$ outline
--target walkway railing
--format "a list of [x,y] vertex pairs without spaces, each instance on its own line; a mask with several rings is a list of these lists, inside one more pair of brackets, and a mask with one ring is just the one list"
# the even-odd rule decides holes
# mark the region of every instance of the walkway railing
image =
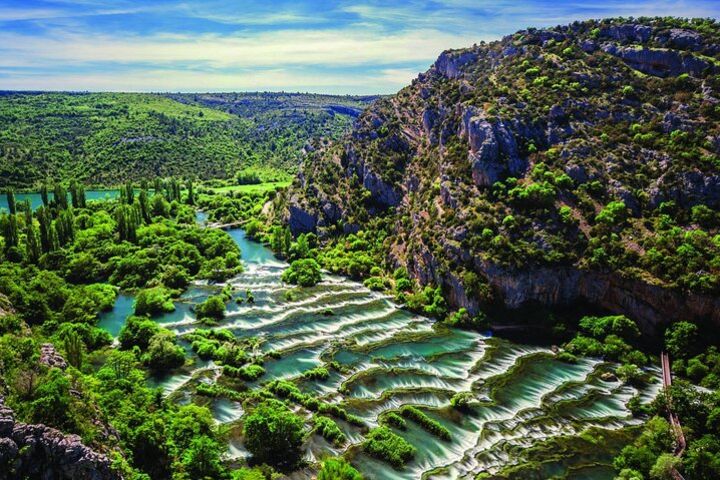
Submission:
[[[670,389],[672,385],[672,379],[669,356],[664,350],[661,354],[661,362],[663,382],[664,392],[666,399],[666,403],[668,411],[668,415],[675,439],[675,444],[674,455],[679,458],[683,455],[686,447],[686,441],[678,416],[673,410]],[[684,477],[673,467],[671,474],[675,480],[684,480]]]

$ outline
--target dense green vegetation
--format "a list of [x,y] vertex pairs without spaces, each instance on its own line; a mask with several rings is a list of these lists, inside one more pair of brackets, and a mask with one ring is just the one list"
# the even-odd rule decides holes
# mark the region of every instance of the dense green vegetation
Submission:
[[415,456],[416,449],[400,436],[392,432],[388,427],[380,426],[370,431],[363,443],[363,448],[370,454],[387,461],[397,468],[400,468]]
[[[147,94],[103,93],[5,93],[0,96],[0,186],[35,188],[47,180],[66,181],[74,179],[94,184],[115,185],[128,179],[137,180],[168,176],[211,178],[231,178],[253,183],[263,180],[284,179],[297,168],[305,143],[316,137],[336,138],[348,128],[358,109],[372,101],[374,97],[328,97],[308,95],[278,95],[271,101],[262,94],[212,95],[217,101],[205,101],[206,95],[166,96]],[[347,111],[330,107],[341,105],[351,107]],[[233,108],[235,102],[244,108]]]

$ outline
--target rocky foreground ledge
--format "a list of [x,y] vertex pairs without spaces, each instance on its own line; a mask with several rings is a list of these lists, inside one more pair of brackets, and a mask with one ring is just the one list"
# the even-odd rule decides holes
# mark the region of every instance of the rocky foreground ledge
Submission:
[[4,397],[0,396],[0,480],[28,478],[48,480],[121,480],[122,476],[112,470],[110,459],[105,455],[97,453],[83,444],[80,437],[76,435],[66,435],[57,430],[41,424],[32,425],[16,422],[13,410],[5,405]]

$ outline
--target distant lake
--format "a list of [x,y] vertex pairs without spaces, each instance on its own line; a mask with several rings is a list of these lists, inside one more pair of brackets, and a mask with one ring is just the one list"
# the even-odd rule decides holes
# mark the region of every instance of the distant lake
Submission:
[[[115,189],[109,189],[105,190],[86,190],[86,197],[87,201],[113,199],[119,197],[119,190]],[[30,200],[31,206],[34,210],[43,205],[40,192],[33,192],[31,193],[16,193],[15,197],[18,204],[22,203],[26,200]],[[8,209],[7,197],[5,193],[1,193],[0,196],[0,211],[7,211]],[[49,192],[48,196],[51,201],[54,197],[53,192]]]

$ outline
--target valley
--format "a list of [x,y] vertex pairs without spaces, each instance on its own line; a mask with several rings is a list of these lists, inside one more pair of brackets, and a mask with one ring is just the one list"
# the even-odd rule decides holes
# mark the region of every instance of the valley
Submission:
[[[0,479],[89,480],[560,480],[702,480],[720,477],[720,98],[720,26],[713,18],[621,17],[520,30],[496,40],[442,52],[431,66],[394,95],[330,95],[278,92],[198,93],[0,92],[0,438]],[[378,78],[405,74],[401,72],[385,68]]]

